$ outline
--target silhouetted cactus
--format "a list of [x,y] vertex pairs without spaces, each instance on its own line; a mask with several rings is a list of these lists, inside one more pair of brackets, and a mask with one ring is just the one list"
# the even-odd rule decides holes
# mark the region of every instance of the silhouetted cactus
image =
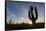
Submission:
[[17,23],[18,25],[18,20]]
[[9,22],[10,25],[12,21],[12,17]]
[[[38,17],[38,15],[37,8],[35,6],[35,15],[33,13],[33,7],[31,5],[29,12],[29,19],[32,20],[32,21],[34,25],[36,21]],[[35,16],[36,14],[36,17],[33,16]]]
[[23,23],[24,25],[24,20]]

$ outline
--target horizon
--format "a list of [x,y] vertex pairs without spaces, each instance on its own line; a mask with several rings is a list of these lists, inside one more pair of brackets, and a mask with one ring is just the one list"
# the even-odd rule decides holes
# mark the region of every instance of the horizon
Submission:
[[[45,4],[43,3],[36,3],[38,2],[35,3],[31,2],[33,3],[29,2],[30,3],[24,2],[9,2],[5,3],[7,4],[6,8],[7,6],[6,12],[7,10],[7,21],[8,23],[11,18],[12,18],[15,23],[16,23],[17,20],[18,22],[21,21],[26,21],[25,23],[27,22],[28,24],[27,20],[28,21],[32,21],[28,18],[28,12],[30,8],[30,6],[36,7],[35,6],[37,7],[38,15],[38,20],[37,18],[36,23],[44,23],[45,21],[44,20],[45,8]],[[31,22],[31,23],[32,23],[33,22]]]

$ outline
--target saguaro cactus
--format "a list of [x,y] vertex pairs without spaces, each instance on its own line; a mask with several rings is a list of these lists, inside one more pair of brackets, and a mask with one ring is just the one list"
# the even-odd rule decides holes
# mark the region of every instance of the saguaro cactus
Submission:
[[[29,19],[33,21],[32,22],[34,25],[38,17],[37,8],[35,6],[35,12],[34,10],[35,14],[35,15],[33,14],[33,7],[31,5],[29,12]],[[37,17],[33,17],[35,16],[36,15],[36,16]]]

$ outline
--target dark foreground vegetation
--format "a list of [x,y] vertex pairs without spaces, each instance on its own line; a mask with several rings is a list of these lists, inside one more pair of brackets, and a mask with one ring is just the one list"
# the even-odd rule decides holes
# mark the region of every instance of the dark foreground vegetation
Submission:
[[38,23],[34,25],[28,24],[6,24],[5,29],[8,30],[18,30],[29,29],[33,29],[42,28],[46,27],[45,26],[44,27],[45,23]]

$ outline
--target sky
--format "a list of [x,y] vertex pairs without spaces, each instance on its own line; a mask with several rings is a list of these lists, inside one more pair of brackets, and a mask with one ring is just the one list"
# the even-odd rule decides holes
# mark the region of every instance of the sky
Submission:
[[6,7],[7,11],[6,9],[7,13],[7,19],[8,23],[11,18],[14,19],[11,21],[15,21],[16,24],[16,21],[30,21],[28,15],[28,11],[30,10],[30,6],[33,6],[34,9],[36,5],[38,13],[38,20],[37,18],[36,23],[37,23],[41,22],[39,23],[44,22],[44,18],[45,10],[45,4],[44,3],[32,2],[10,2],[10,1],[6,3],[7,5],[6,4],[7,9]]

